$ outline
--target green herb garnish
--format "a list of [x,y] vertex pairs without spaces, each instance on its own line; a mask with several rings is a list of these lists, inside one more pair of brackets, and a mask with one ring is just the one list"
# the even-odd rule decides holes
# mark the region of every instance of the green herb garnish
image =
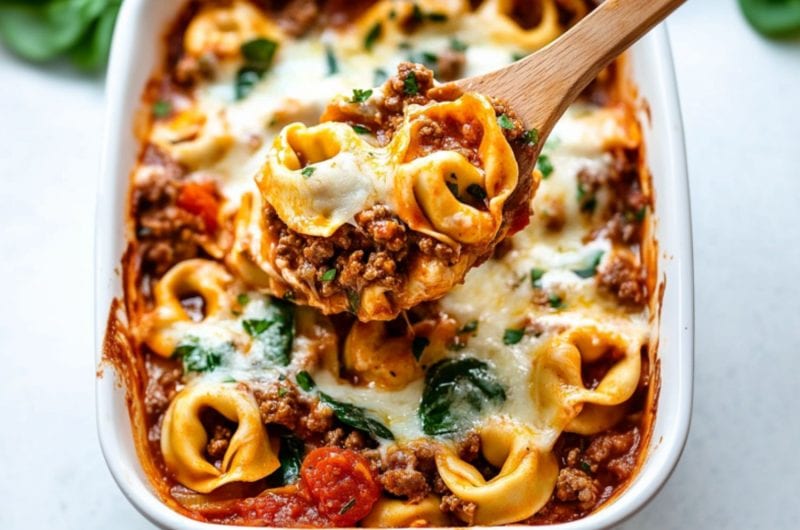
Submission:
[[488,405],[498,405],[504,402],[506,398],[505,390],[488,364],[477,359],[468,357],[461,359],[445,359],[433,365],[426,373],[425,386],[418,411],[423,430],[427,435],[443,435],[454,434],[467,427],[476,416]]
[[450,43],[450,49],[457,52],[464,52],[468,49],[468,45],[462,41],[456,38],[451,38]]
[[552,163],[548,155],[543,154],[538,157],[537,165],[542,174],[543,178],[547,178],[551,175],[554,170]]
[[159,118],[165,118],[169,116],[172,112],[172,106],[170,102],[165,100],[159,100],[152,104],[152,113],[154,117]]
[[233,353],[233,346],[228,343],[216,348],[212,348],[200,345],[198,338],[191,337],[179,345],[173,352],[173,356],[181,358],[184,372],[211,372],[221,365],[223,358]]
[[327,71],[327,75],[329,76],[337,74],[339,72],[339,68],[338,61],[331,45],[327,44],[325,47],[325,52]]
[[289,364],[294,335],[294,319],[293,306],[274,298],[266,308],[266,316],[261,319],[247,319],[242,321],[242,325],[245,331],[257,341],[263,349],[265,357],[270,361],[281,366],[285,366]]
[[541,279],[546,271],[540,268],[532,268],[530,272],[530,276],[532,287],[537,288],[541,288]]
[[349,311],[355,314],[358,312],[360,305],[360,297],[358,292],[352,290],[348,290],[347,293],[348,303],[348,307]]
[[371,134],[372,131],[368,128],[362,125],[358,124],[353,124],[352,127],[354,131],[358,134]]
[[533,129],[526,130],[524,134],[523,133],[523,138],[528,144],[533,145],[537,144],[539,140],[540,136],[538,129],[532,128]]
[[407,74],[404,80],[403,90],[406,95],[417,95],[419,92],[419,88],[417,80],[414,72],[412,71]]
[[321,401],[329,406],[338,420],[345,424],[362,431],[376,438],[391,440],[395,439],[393,433],[379,421],[370,415],[364,408],[351,404],[342,402],[323,392],[319,392],[319,396]]
[[304,370],[297,373],[295,377],[296,382],[301,389],[307,392],[311,391],[316,385],[311,376],[307,371]]
[[366,101],[373,93],[373,89],[353,89],[353,94],[351,99],[351,103],[362,103]]
[[343,515],[346,513],[355,506],[356,501],[355,498],[350,498],[340,509],[338,512],[339,515]]
[[464,324],[464,325],[459,331],[459,333],[473,333],[477,331],[478,327],[478,320],[473,319]]
[[316,170],[316,166],[308,166],[304,168],[303,168],[301,172],[302,176],[306,178],[308,178],[313,175],[313,174]]
[[237,72],[235,84],[235,96],[237,100],[243,99],[249,95],[257,84],[264,76],[271,66],[278,47],[278,43],[269,39],[263,38],[258,38],[247,41],[241,45],[240,50],[244,60],[244,64]]
[[498,124],[503,128],[508,130],[512,130],[515,126],[513,120],[509,116],[505,114],[501,114],[497,119]]
[[519,343],[522,339],[524,335],[524,329],[519,329],[507,328],[504,332],[502,341],[506,345],[513,345]]
[[336,278],[337,274],[337,269],[334,268],[330,268],[323,273],[321,277],[321,281],[327,282],[332,281]]
[[584,279],[589,278],[595,275],[597,271],[597,268],[604,254],[604,251],[598,249],[591,257],[588,261],[588,265],[582,268],[578,269],[573,269],[573,273]]
[[236,297],[237,303],[241,306],[246,306],[248,303],[250,299],[248,294],[246,293],[241,293]]
[[305,443],[286,429],[270,425],[271,435],[274,429],[277,431],[280,442],[280,447],[278,455],[280,466],[274,473],[269,476],[269,482],[278,486],[283,486],[295,483],[300,479],[300,471],[305,453]]
[[511,55],[512,61],[516,62],[517,61],[522,59],[528,56],[528,53],[522,52],[513,52]]
[[382,34],[382,22],[377,22],[370,29],[365,37],[364,44],[364,48],[368,51],[372,50],[377,40]]
[[562,308],[564,306],[562,298],[557,295],[553,294],[549,294],[548,301],[551,308],[556,309]]

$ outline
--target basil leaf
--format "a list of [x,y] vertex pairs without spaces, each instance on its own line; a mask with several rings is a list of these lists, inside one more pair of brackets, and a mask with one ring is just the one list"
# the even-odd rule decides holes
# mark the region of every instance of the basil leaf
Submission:
[[468,427],[470,422],[488,405],[498,405],[504,402],[506,398],[505,390],[489,366],[484,362],[474,358],[442,360],[431,367],[426,374],[425,386],[418,411],[424,433],[431,435],[444,435],[456,433]]
[[562,298],[555,294],[551,294],[548,298],[549,305],[554,309],[559,309],[564,307],[564,304]]
[[292,305],[273,298],[271,302],[266,308],[266,316],[261,319],[247,319],[242,321],[242,325],[245,331],[260,343],[267,359],[272,362],[281,366],[289,365],[294,333],[294,317]]
[[796,0],[739,0],[740,7],[745,17],[752,27],[765,36],[774,37],[788,37],[800,33],[800,1]]
[[187,341],[180,344],[173,352],[173,356],[181,358],[184,372],[211,372],[221,365],[223,358],[233,353],[233,345],[227,344],[218,349],[208,348],[200,345],[198,339],[191,337]]
[[595,275],[597,271],[597,268],[604,254],[603,250],[597,250],[588,261],[589,264],[585,267],[580,269],[574,269],[571,271],[583,279],[589,278]]
[[376,438],[394,440],[394,434],[379,421],[369,415],[365,409],[355,405],[338,401],[324,392],[319,392],[320,400],[331,408],[339,421],[356,429],[364,432]]

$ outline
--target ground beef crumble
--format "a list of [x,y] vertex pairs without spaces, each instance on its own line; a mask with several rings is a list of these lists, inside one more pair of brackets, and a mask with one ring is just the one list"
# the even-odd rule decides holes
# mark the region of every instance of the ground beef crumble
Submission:
[[624,305],[640,308],[647,302],[647,293],[646,272],[636,261],[632,254],[626,253],[614,253],[606,264],[597,270],[597,281],[599,286],[613,295]]

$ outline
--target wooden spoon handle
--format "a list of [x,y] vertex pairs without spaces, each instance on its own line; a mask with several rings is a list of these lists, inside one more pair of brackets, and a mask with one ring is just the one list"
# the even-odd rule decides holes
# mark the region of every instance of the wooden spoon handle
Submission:
[[602,4],[562,36],[541,50],[519,61],[511,66],[483,76],[463,80],[458,83],[462,88],[494,96],[510,104],[528,127],[536,127],[542,136],[546,136],[566,109],[605,66],[686,0],[605,0]]

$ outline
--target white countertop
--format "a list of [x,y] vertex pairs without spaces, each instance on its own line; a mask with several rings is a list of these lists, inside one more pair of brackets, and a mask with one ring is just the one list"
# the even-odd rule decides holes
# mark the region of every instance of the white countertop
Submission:
[[[763,40],[745,25],[732,0],[692,0],[669,21],[685,123],[692,197],[696,283],[696,368],[694,415],[687,448],[671,480],[647,508],[624,525],[628,528],[797,528],[800,520],[800,412],[793,399],[800,372],[800,43],[775,43]],[[102,80],[27,66],[0,50],[0,389],[2,478],[0,482],[0,528],[82,529],[105,528],[152,528],[120,494],[102,460],[95,429],[92,294],[94,199],[102,133],[103,101]]]

